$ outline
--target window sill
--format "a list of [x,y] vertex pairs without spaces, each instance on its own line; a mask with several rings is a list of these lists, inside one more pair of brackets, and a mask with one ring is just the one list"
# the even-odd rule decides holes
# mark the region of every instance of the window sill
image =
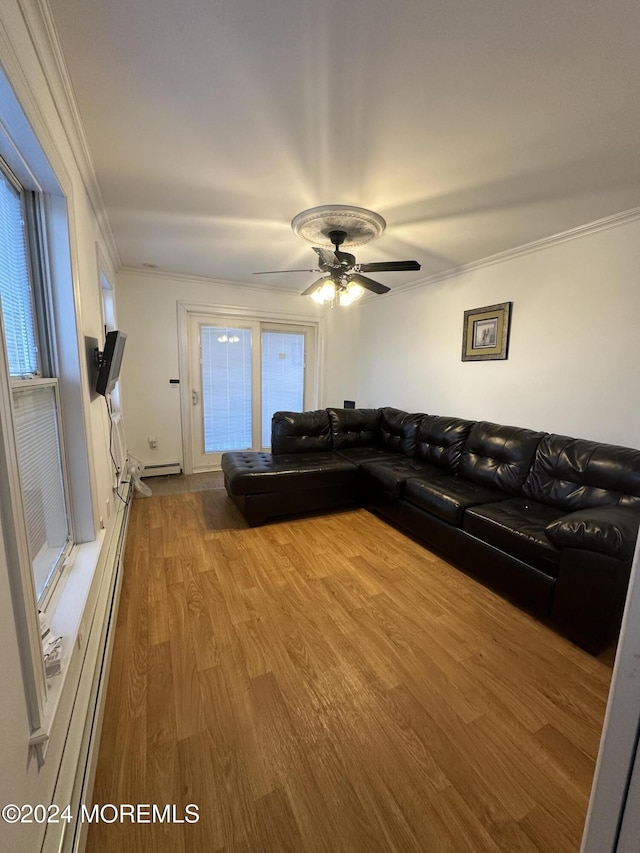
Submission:
[[34,747],[39,767],[44,764],[46,750],[54,729],[59,710],[64,705],[72,705],[86,651],[86,643],[93,619],[99,590],[105,565],[105,531],[101,530],[94,541],[75,546],[66,561],[62,574],[46,610],[52,633],[62,638],[61,673],[47,679],[47,693],[42,726],[31,733],[30,745]]

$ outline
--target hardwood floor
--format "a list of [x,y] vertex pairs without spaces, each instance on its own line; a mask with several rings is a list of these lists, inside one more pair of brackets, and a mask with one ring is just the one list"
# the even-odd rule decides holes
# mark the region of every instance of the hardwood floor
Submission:
[[88,853],[170,853],[311,851],[457,853],[567,853],[578,852],[611,674],[611,659],[595,659],[362,509],[249,529],[222,490],[137,499],[133,506],[125,558],[123,586],[94,796],[95,803],[176,804],[179,818],[189,802],[198,805],[198,823],[98,824],[89,827]]

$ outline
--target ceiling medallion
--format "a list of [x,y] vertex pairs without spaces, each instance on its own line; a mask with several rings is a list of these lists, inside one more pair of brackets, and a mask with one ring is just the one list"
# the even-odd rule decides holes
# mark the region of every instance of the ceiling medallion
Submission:
[[295,216],[291,222],[291,226],[295,234],[313,245],[320,246],[333,246],[329,233],[337,230],[347,232],[342,246],[359,246],[381,236],[385,229],[386,223],[382,216],[372,211],[362,208],[346,205],[323,205],[303,211]]

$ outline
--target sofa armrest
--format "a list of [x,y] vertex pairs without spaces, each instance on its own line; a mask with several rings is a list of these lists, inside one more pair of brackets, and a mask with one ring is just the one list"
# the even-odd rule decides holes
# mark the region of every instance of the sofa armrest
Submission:
[[571,548],[596,552],[622,560],[630,560],[633,556],[640,523],[640,509],[624,506],[611,506],[609,507],[598,507],[572,512],[549,524],[545,529],[548,538],[557,548]]

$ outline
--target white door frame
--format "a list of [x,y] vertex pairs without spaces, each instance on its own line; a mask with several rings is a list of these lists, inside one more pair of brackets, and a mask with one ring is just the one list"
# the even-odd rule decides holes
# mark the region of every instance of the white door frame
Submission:
[[267,311],[235,306],[222,306],[184,301],[178,300],[177,305],[178,349],[183,467],[185,474],[193,474],[193,453],[191,423],[191,396],[189,366],[189,343],[188,338],[189,316],[195,314],[220,319],[236,317],[255,320],[264,323],[314,326],[315,331],[316,355],[316,364],[309,369],[309,376],[315,386],[313,408],[319,408],[321,391],[323,387],[324,343],[324,322],[315,315]]

